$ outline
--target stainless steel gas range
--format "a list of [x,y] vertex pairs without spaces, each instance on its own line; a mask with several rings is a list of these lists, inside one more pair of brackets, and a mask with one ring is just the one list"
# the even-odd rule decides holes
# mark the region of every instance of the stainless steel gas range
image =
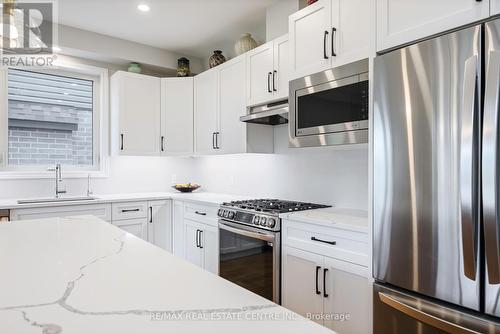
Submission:
[[281,297],[280,287],[281,273],[280,267],[281,245],[281,220],[278,216],[283,213],[329,207],[325,205],[270,199],[256,199],[258,200],[235,201],[227,203],[223,203],[218,211],[219,221],[219,272],[220,276],[230,281],[279,304]]

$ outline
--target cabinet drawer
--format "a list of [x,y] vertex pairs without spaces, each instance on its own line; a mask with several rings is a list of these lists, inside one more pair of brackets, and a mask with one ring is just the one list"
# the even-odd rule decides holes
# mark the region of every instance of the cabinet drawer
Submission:
[[84,205],[73,205],[63,206],[45,207],[37,208],[15,209],[10,211],[10,218],[12,221],[60,217],[65,217],[87,215],[92,215],[108,222],[111,222],[111,204],[86,204]]
[[119,220],[123,220],[141,218],[146,218],[148,213],[147,211],[148,205],[147,207],[147,202],[132,202],[112,203],[112,221]]
[[284,245],[353,263],[364,266],[368,266],[368,258],[369,246],[368,233],[347,230],[306,223],[302,223],[290,221],[283,221],[283,241]]
[[138,219],[134,219],[118,221],[114,221],[113,224],[114,225],[125,231],[134,235],[142,239],[147,241],[147,235],[148,223],[146,218],[140,218]]
[[210,225],[217,226],[218,222],[217,223],[218,218],[217,216],[218,206],[208,206],[196,204],[188,203],[184,203],[184,219],[188,219]]

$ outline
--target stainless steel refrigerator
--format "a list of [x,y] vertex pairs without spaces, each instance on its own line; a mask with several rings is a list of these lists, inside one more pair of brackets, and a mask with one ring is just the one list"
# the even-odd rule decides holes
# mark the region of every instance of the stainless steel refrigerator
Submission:
[[377,56],[374,65],[374,248],[373,252],[374,298],[374,334],[487,333],[500,333],[500,259],[499,145],[500,75],[500,21],[490,21]]

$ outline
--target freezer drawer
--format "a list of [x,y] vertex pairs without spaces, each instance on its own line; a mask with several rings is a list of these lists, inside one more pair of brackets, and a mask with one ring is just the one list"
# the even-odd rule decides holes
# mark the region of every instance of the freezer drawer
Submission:
[[500,333],[500,325],[494,323],[457,310],[423,299],[415,297],[375,283],[373,286],[373,317],[374,321],[373,334],[434,334],[457,333],[471,334],[476,333]]

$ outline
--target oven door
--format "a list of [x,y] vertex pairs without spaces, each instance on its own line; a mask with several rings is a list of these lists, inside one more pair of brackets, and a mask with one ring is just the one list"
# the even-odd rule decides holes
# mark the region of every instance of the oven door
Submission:
[[278,304],[280,303],[280,233],[276,232],[266,231],[230,222],[223,220],[219,220],[219,275],[228,280]]

